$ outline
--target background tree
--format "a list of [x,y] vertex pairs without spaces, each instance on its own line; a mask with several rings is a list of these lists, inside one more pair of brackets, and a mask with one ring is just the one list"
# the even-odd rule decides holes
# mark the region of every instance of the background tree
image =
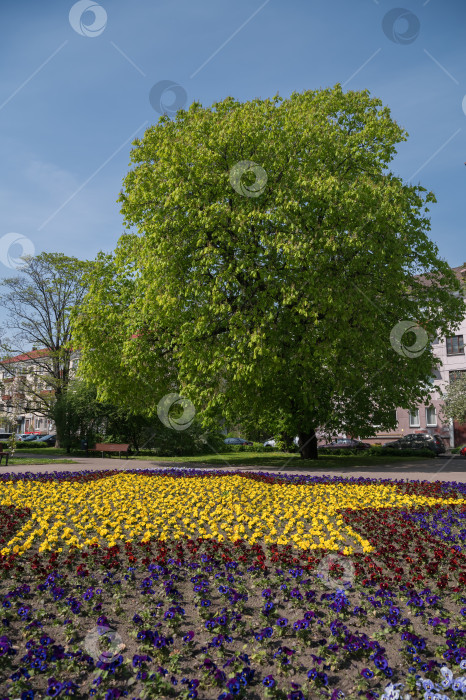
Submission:
[[62,445],[69,453],[73,447],[80,447],[81,440],[86,440],[90,450],[98,441],[128,443],[136,453],[141,449],[153,449],[160,455],[198,454],[207,450],[220,450],[223,444],[223,436],[212,434],[205,434],[200,425],[195,422],[187,430],[175,431],[164,426],[158,418],[132,414],[121,407],[97,400],[96,388],[81,380],[73,380],[65,393],[61,394],[54,406],[54,419],[62,438]]
[[442,394],[443,402],[442,412],[445,418],[462,423],[466,423],[466,373],[460,373],[458,377],[447,386],[445,391]]
[[[37,413],[53,419],[55,402],[67,389],[70,379],[70,365],[72,353],[70,315],[71,309],[79,306],[86,291],[84,283],[84,274],[92,264],[60,253],[44,253],[34,256],[26,256],[17,276],[3,279],[1,285],[6,291],[0,299],[0,304],[7,312],[7,320],[3,323],[0,367],[13,378],[13,396],[22,411]],[[24,355],[24,365],[31,367],[31,373],[12,373],[17,365],[8,360],[19,355]]]
[[[158,400],[173,387],[193,402],[205,427],[223,417],[229,424],[300,436],[301,455],[317,458],[315,429],[368,437],[374,423],[384,429],[395,428],[395,407],[412,407],[429,395],[429,379],[436,362],[426,334],[445,335],[463,319],[464,303],[453,295],[460,285],[426,233],[430,227],[427,204],[436,198],[422,186],[404,184],[387,166],[407,134],[391,118],[389,109],[366,91],[343,93],[339,85],[328,89],[242,103],[229,98],[206,109],[196,102],[173,118],[163,117],[133,144],[132,167],[126,177],[120,199],[128,233],[120,238],[114,256],[100,256],[75,328],[84,375],[95,377],[101,397],[131,408],[143,402],[145,411],[154,416]],[[424,334],[423,350],[408,357],[404,348]],[[402,320],[412,321],[414,331],[396,339]]]

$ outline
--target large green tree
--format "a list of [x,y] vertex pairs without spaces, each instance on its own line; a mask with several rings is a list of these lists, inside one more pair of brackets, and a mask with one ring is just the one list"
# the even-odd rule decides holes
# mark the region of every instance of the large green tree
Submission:
[[[128,232],[120,238],[114,255],[99,255],[82,313],[76,316],[74,330],[82,352],[82,370],[96,379],[101,397],[154,414],[159,398],[175,389],[193,402],[205,425],[220,420],[300,437],[302,456],[317,457],[315,430],[344,431],[364,438],[373,432],[372,424],[393,429],[396,406],[409,407],[429,396],[429,379],[435,364],[427,333],[445,335],[461,320],[465,305],[454,295],[459,283],[427,234],[430,227],[427,205],[435,196],[419,185],[407,184],[387,168],[399,143],[408,137],[384,106],[365,91],[344,93],[339,85],[328,89],[241,103],[230,97],[205,109],[197,102],[171,120],[165,115],[136,142],[131,155],[132,165],[119,198]],[[413,332],[406,332],[404,321],[412,321]]]

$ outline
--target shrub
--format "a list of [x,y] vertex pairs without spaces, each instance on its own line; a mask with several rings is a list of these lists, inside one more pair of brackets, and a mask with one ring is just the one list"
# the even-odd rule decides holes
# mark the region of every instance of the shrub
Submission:
[[372,446],[371,448],[364,450],[338,449],[333,449],[319,448],[318,454],[326,456],[328,455],[337,456],[358,456],[362,458],[366,456],[380,456],[384,457],[388,456],[409,457],[435,457],[435,453],[431,450],[427,448],[421,449],[409,449],[383,448],[380,446]]
[[387,447],[389,448],[371,448],[365,452],[367,454],[377,456],[390,456],[413,457],[418,457],[420,456],[430,458],[436,457],[434,451],[427,448],[417,449],[401,449],[393,448]]
[[17,442],[16,445],[16,450],[27,449],[32,449],[49,447],[50,446],[46,443],[41,441],[29,441],[23,442]]

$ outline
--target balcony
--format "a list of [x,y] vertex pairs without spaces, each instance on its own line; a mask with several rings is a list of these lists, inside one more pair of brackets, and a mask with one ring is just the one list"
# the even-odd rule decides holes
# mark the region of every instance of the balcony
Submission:
[[12,395],[2,395],[2,399],[4,402],[11,401],[12,397]]

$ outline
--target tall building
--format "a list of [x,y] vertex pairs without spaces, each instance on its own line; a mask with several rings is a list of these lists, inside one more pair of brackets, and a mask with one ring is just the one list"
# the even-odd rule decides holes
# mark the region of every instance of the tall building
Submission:
[[[462,425],[448,421],[442,414],[442,402],[440,390],[444,391],[449,384],[462,373],[466,371],[465,341],[466,333],[466,315],[462,323],[453,336],[446,338],[436,338],[433,343],[433,350],[435,355],[440,358],[441,363],[432,380],[432,390],[430,401],[426,404],[413,405],[412,410],[397,409],[397,427],[395,431],[378,432],[375,437],[367,442],[391,441],[409,433],[422,433],[437,434],[441,436],[447,447],[453,447],[466,443],[466,424]],[[466,263],[452,269],[463,285],[463,295],[466,299]]]
[[[46,349],[33,348],[32,350],[1,361],[0,370],[0,387],[1,391],[0,412],[0,431],[7,432],[48,434],[56,432],[54,422],[41,410],[41,404],[43,409],[49,397],[53,396],[54,391],[51,387],[50,376],[48,370],[50,363],[50,352]],[[73,373],[77,366],[77,353],[72,353],[69,372]]]

